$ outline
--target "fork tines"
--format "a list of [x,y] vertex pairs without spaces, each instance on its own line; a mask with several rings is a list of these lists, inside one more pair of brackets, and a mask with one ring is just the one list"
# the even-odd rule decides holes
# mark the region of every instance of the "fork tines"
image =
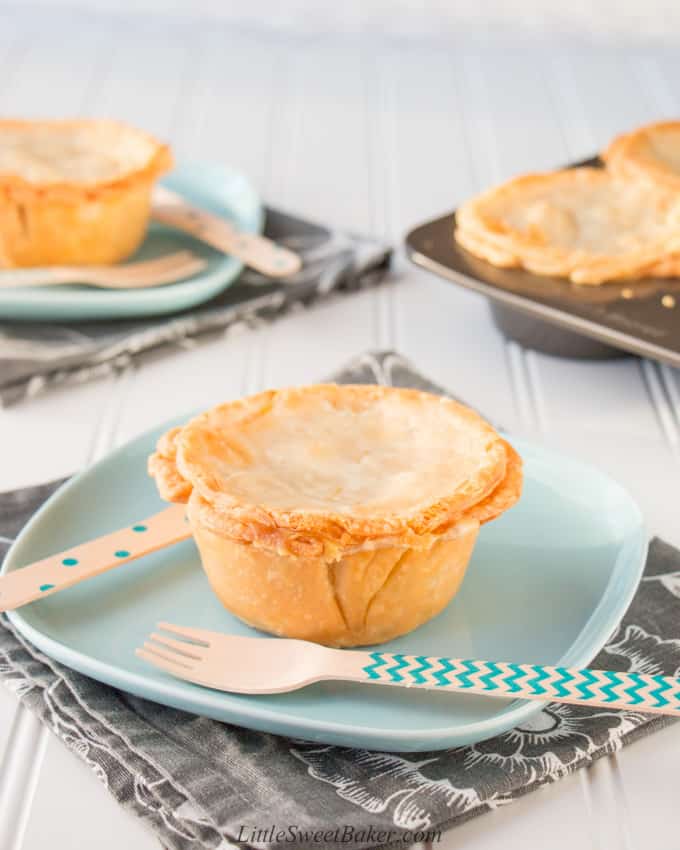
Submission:
[[205,655],[203,651],[209,647],[209,642],[206,638],[208,633],[202,630],[179,626],[165,622],[157,623],[157,628],[180,636],[189,640],[178,640],[158,632],[152,633],[141,649],[136,649],[136,654],[141,658],[154,665],[176,675],[181,675],[183,671],[191,670],[199,663],[205,660]]

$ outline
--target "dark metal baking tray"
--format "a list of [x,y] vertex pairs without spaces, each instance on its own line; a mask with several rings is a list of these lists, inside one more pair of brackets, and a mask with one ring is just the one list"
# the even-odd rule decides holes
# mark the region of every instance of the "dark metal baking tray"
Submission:
[[[406,237],[407,253],[412,262],[444,278],[485,295],[489,298],[495,321],[505,334],[530,347],[561,356],[597,358],[633,353],[680,367],[680,279],[646,279],[596,286],[576,286],[566,279],[534,275],[523,270],[498,268],[468,253],[454,239],[455,211],[415,228]],[[600,165],[599,159],[591,159],[577,165]]]

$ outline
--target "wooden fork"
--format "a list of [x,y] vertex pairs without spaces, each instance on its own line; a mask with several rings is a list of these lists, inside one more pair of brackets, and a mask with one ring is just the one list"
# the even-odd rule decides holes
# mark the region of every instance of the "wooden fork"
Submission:
[[196,274],[206,267],[206,261],[187,249],[152,259],[108,266],[64,266],[6,270],[0,272],[0,288],[12,288],[32,286],[83,284],[101,288],[118,289],[146,288],[164,285]]
[[301,260],[299,255],[287,248],[259,234],[240,232],[231,221],[191,204],[179,194],[163,186],[156,186],[153,194],[152,217],[167,226],[174,227],[190,234],[220,251],[233,256],[240,260],[246,265],[269,277],[276,278],[289,277],[301,269]]
[[136,654],[152,665],[176,677],[214,689],[238,693],[267,694],[291,691],[323,680],[339,680],[519,699],[549,701],[680,716],[680,679],[657,675],[461,659],[333,649],[299,640],[236,636],[161,622]]

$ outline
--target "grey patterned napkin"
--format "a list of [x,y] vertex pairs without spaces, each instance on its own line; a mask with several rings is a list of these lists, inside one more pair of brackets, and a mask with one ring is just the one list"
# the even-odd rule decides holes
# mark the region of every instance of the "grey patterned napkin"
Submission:
[[332,230],[272,209],[267,209],[265,232],[269,237],[297,251],[302,256],[303,266],[300,272],[284,281],[274,281],[248,269],[235,283],[205,305],[175,315],[124,321],[81,322],[68,324],[0,322],[0,407],[15,403],[59,384],[81,382],[112,373],[153,354],[172,352],[240,324],[252,325],[273,320],[295,306],[303,307],[334,294],[364,288],[380,281],[389,267],[391,251],[387,246],[373,239]]
[[[0,677],[91,769],[123,807],[145,821],[169,850],[224,850],[233,846],[267,848],[336,848],[342,843],[364,848],[433,840],[444,830],[543,786],[669,723],[670,719],[633,712],[550,704],[523,727],[472,746],[421,754],[391,754],[323,745],[250,731],[161,706],[108,687],[51,661],[13,632],[5,619],[0,627]],[[640,588],[623,621],[592,666],[657,674],[680,676],[680,552],[659,540],[653,540]],[[335,380],[420,387],[441,392],[396,355],[388,353],[360,357]],[[0,496],[0,534],[9,540],[57,485],[51,484]]]

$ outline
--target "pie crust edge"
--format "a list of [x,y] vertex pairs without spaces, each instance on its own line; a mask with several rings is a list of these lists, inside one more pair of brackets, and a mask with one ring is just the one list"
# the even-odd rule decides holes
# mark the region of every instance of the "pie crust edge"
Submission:
[[[155,479],[161,495],[166,501],[191,504],[191,510],[203,525],[230,539],[280,552],[334,559],[347,550],[386,544],[426,548],[436,539],[442,537],[471,510],[476,509],[480,517],[488,515],[487,521],[513,504],[519,497],[521,489],[521,460],[515,451],[477,414],[466,406],[446,397],[411,389],[368,385],[319,384],[309,387],[272,390],[218,406],[194,419],[186,425],[171,429],[162,436],[148,462],[149,473]],[[338,397],[358,392],[374,401],[387,394],[398,394],[400,402],[407,404],[427,398],[427,402],[446,406],[487,436],[489,441],[488,461],[475,480],[468,482],[463,489],[414,512],[395,513],[380,519],[329,512],[280,510],[241,502],[214,489],[214,482],[207,480],[191,459],[192,431],[202,428],[208,415],[221,417],[226,426],[232,411],[256,415],[258,410],[267,409],[275,395],[299,391],[319,393]],[[506,506],[501,508],[500,493]]]

